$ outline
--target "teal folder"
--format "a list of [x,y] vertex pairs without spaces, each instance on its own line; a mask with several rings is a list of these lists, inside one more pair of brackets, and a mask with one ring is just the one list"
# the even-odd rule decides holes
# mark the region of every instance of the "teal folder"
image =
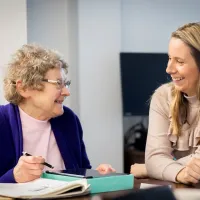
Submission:
[[[134,176],[131,174],[112,173],[112,174],[96,176],[94,176],[86,178],[87,181],[90,186],[91,192],[92,194],[96,193],[107,192],[122,190],[133,189],[134,183]],[[43,173],[42,178],[54,179],[56,180],[71,181],[78,180],[82,177],[77,177],[69,175],[63,175],[48,173]],[[97,171],[95,170],[90,170],[93,171]]]

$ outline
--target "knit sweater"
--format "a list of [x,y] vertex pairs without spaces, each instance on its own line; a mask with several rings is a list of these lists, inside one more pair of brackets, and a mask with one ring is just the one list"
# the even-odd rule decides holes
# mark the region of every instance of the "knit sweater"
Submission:
[[158,88],[155,92],[152,97],[150,108],[149,117],[149,124],[147,141],[146,146],[145,158],[145,162],[148,174],[151,177],[158,179],[176,182],[176,177],[179,171],[184,168],[186,164],[190,161],[192,157],[200,158],[200,149],[199,145],[200,135],[200,103],[196,96],[190,97],[185,96],[189,104],[188,109],[187,123],[185,123],[182,127],[181,133],[179,137],[172,135],[171,130],[171,120],[170,105],[172,101],[172,97],[171,92],[172,84],[165,84]]

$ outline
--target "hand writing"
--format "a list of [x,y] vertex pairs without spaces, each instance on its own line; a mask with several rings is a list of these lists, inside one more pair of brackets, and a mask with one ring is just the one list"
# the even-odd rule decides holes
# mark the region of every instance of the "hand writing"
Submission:
[[45,159],[40,156],[21,156],[18,162],[13,171],[14,177],[16,182],[21,183],[31,181],[40,177],[43,171],[44,167],[43,163],[45,162]]

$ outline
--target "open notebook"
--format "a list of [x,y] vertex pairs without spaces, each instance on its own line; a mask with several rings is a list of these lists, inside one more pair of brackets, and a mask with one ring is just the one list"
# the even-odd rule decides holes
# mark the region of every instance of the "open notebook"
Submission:
[[75,196],[84,195],[89,193],[89,185],[87,184],[87,180],[83,179],[69,182],[49,179],[40,178],[33,181],[25,183],[0,183],[0,196],[7,197],[15,198],[28,199],[35,198],[33,199],[40,198],[38,199],[56,198],[60,199],[61,198],[71,197]]

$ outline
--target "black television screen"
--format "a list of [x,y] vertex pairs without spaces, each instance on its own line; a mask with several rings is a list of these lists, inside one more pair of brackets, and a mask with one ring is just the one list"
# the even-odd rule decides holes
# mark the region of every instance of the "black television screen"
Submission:
[[160,86],[160,85],[169,81],[169,76],[166,72],[166,68],[168,60],[168,55],[165,53],[120,53],[120,57],[121,79],[122,87],[123,109],[123,116],[131,116],[140,115],[138,116],[148,115],[149,111],[149,101],[151,96],[156,88]]

